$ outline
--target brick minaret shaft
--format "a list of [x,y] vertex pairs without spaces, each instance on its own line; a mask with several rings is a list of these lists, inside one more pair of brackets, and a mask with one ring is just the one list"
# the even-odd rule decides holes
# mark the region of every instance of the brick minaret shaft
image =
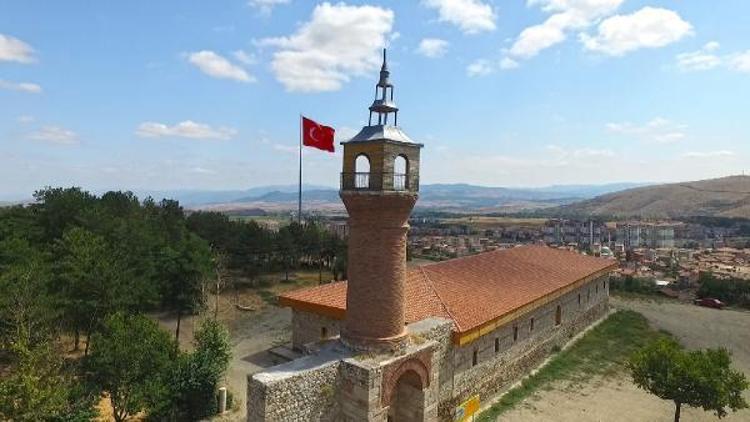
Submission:
[[[393,101],[393,86],[390,82],[384,51],[383,64],[373,103],[370,107],[370,122],[352,139],[344,143],[344,159],[340,195],[349,214],[347,310],[342,339],[344,343],[357,350],[379,351],[398,349],[405,338],[405,300],[406,248],[409,217],[418,197],[419,177],[419,153],[422,145],[415,143],[396,126],[398,109]],[[389,125],[390,114],[394,123]],[[375,114],[378,121],[372,122]]]
[[342,198],[349,214],[349,224],[347,308],[344,333],[345,341],[355,346],[377,347],[379,342],[386,348],[395,347],[405,334],[405,300],[406,246],[409,217],[418,195],[356,194],[341,193]]

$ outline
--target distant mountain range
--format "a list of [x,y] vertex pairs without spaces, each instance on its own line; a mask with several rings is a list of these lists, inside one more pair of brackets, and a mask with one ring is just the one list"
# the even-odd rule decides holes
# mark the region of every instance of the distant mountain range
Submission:
[[[420,197],[416,208],[452,211],[475,211],[479,212],[510,211],[551,207],[591,198],[599,194],[644,185],[633,183],[619,183],[603,185],[565,185],[536,188],[516,188],[488,187],[465,184],[429,184],[420,186]],[[206,192],[194,191],[172,192],[170,196],[168,191],[160,195],[175,198],[190,208],[203,208],[227,211],[236,211],[248,208],[259,208],[272,211],[294,209],[298,198],[297,185],[259,187],[244,191],[226,191]],[[303,189],[303,201],[306,209],[331,210],[343,208],[336,188],[306,185]],[[155,198],[159,196],[152,194]]]
[[[653,185],[641,183],[622,183],[595,185],[558,185],[536,188],[517,188],[489,187],[466,184],[427,184],[421,186],[417,209],[456,212],[475,212],[479,213],[533,211],[542,216],[564,216],[579,217],[590,216],[613,217],[674,218],[694,216],[733,217],[750,218],[750,176],[732,176],[721,178],[689,182]],[[286,212],[297,208],[297,185],[270,185],[241,190],[216,190],[135,191],[139,198],[150,196],[156,199],[167,198],[176,199],[189,209],[209,209],[240,214],[256,214],[267,212]],[[306,210],[344,212],[337,188],[317,185],[303,185],[303,205]],[[8,200],[0,206],[12,204]]]
[[750,218],[750,176],[732,176],[714,179],[640,187],[607,194],[590,199],[544,210],[544,214],[557,215],[575,215],[618,217],[669,218],[695,216],[736,217]]

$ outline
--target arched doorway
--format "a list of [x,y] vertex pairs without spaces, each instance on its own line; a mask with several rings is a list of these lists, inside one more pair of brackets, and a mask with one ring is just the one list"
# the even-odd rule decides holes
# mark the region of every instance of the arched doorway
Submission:
[[397,382],[393,389],[388,412],[387,422],[420,422],[424,421],[425,396],[424,391],[425,387],[419,374],[413,370],[407,370],[399,377]]

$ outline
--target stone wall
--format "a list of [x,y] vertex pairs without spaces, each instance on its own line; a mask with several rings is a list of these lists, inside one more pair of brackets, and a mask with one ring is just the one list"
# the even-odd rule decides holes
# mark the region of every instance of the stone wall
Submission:
[[[445,360],[441,365],[441,391],[440,418],[449,421],[453,411],[461,402],[478,393],[481,399],[485,400],[505,390],[513,383],[527,374],[547,357],[555,347],[562,347],[575,335],[607,313],[609,284],[606,277],[601,277],[547,304],[524,315],[464,346],[446,345]],[[561,309],[561,323],[556,325],[556,311],[558,305]],[[514,326],[518,329],[517,339],[513,338]],[[531,327],[531,318],[535,321],[533,331]],[[476,365],[473,359],[476,352]]]
[[346,350],[323,350],[315,355],[310,355],[285,364],[274,367],[267,371],[248,377],[247,402],[247,422],[304,422],[313,421],[330,422],[339,420],[340,409],[337,398],[337,392],[340,388],[339,371],[341,360],[349,355]]
[[294,309],[292,317],[292,346],[297,350],[304,351],[306,344],[312,343],[327,339],[336,337],[340,335],[342,321]]

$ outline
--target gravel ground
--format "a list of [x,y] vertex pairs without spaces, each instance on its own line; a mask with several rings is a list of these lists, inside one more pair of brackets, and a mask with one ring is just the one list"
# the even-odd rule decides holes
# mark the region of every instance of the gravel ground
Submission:
[[227,378],[230,390],[234,393],[235,400],[239,406],[237,410],[232,412],[230,420],[243,420],[246,413],[246,406],[247,376],[279,363],[282,361],[274,361],[267,351],[271,347],[289,342],[291,330],[291,313],[289,309],[270,306],[258,312],[253,312],[246,317],[235,321],[230,327],[233,357],[228,371]]
[[[561,382],[527,400],[515,409],[502,415],[498,420],[509,421],[548,421],[571,422],[596,421],[672,421],[674,409],[672,403],[657,398],[634,386],[626,373],[608,378],[596,378],[582,386]],[[731,310],[715,310],[677,302],[660,302],[611,298],[611,304],[617,308],[630,309],[641,313],[657,328],[671,332],[688,348],[724,347],[732,352],[735,367],[750,376],[750,312]],[[682,421],[718,421],[717,417],[702,410],[682,407]],[[746,409],[737,413],[731,413],[723,420],[731,422],[750,421],[750,410]],[[746,397],[750,402],[750,392],[746,392]]]

